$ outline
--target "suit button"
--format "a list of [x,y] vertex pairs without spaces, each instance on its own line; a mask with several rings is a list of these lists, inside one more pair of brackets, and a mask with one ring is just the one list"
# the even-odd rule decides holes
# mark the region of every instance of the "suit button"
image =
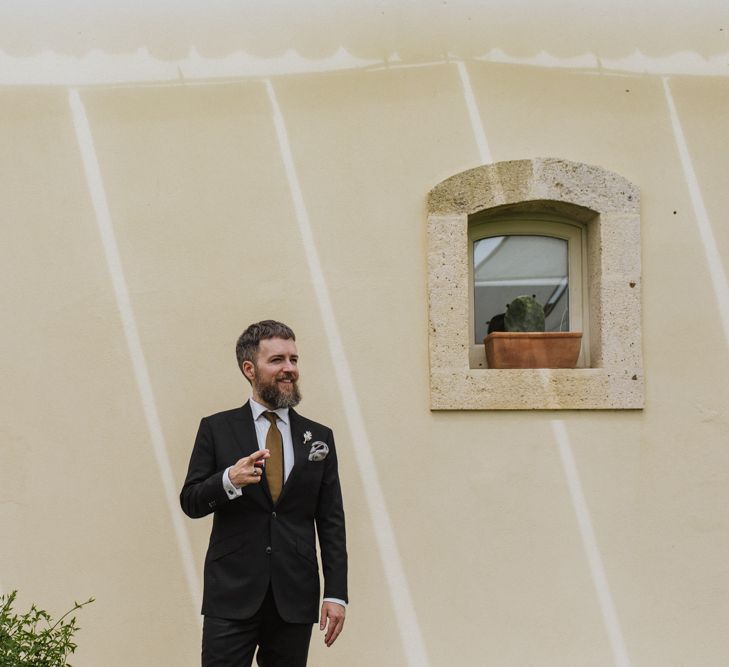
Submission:
[[273,512],[272,514],[272,518],[275,519],[277,518],[277,516],[276,512]]
[[269,545],[267,548],[266,546],[266,554],[269,555],[272,553],[272,549]]

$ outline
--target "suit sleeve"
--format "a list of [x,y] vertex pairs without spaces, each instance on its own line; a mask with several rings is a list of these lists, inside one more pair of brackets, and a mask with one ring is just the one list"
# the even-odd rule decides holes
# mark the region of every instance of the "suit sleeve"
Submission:
[[229,502],[222,481],[223,469],[218,470],[212,431],[207,418],[202,418],[191,456],[186,479],[180,494],[180,503],[183,511],[191,518],[199,518],[210,514],[217,508]]
[[320,488],[315,519],[320,548],[324,581],[324,598],[337,598],[348,602],[347,589],[347,559],[345,521],[342,496],[338,472],[337,456],[333,436],[330,431],[328,440],[329,453],[326,459],[326,467]]

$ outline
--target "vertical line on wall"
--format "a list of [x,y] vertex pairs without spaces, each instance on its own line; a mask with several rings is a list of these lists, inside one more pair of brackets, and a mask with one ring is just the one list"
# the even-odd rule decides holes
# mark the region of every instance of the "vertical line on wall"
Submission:
[[283,116],[271,81],[266,79],[265,84],[272,110],[273,120],[307,263],[320,312],[347,421],[353,442],[353,449],[363,485],[401,639],[408,666],[413,667],[428,667],[428,657],[399,552],[363,419],[360,406],[316,245],[296,169]]
[[[557,442],[560,456],[580,534],[606,632],[608,636],[616,667],[630,667],[630,663],[615,607],[590,517],[589,510],[582,489],[581,483],[564,421],[555,419],[551,423],[552,431]],[[464,92],[464,96],[479,153],[483,163],[492,162],[492,158],[467,70],[463,62],[458,62],[457,65]],[[493,187],[501,188],[501,183],[493,183]]]
[[614,664],[618,667],[629,667],[630,663],[616,610],[596,538],[570,442],[564,420],[551,420],[552,430],[558,445],[559,452],[579,530],[584,549],[586,554],[593,583],[595,588],[603,620],[608,636],[614,659]]
[[492,159],[491,152],[486,137],[468,72],[465,63],[459,60],[456,64],[461,82],[465,101],[471,125],[479,152],[480,159],[483,164],[491,163]]
[[161,479],[165,498],[170,514],[188,588],[194,606],[196,621],[200,623],[201,588],[194,561],[190,542],[179,505],[177,491],[159,417],[150,377],[141,342],[130,298],[104,187],[103,180],[86,111],[77,89],[69,89],[69,102],[83,166],[107,265],[110,275],[117,306],[120,316],[137,386],[139,392],[156,462]]
[[669,112],[676,144],[691,200],[697,225],[705,254],[721,321],[726,344],[729,349],[729,285],[716,240],[706,208],[680,120],[669,85],[668,77],[662,77],[663,88]]

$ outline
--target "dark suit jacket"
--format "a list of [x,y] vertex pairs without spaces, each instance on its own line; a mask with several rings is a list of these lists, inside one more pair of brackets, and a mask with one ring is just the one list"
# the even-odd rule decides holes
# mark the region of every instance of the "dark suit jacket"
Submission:
[[[183,511],[194,519],[214,512],[210,541],[205,561],[202,614],[231,619],[247,619],[258,610],[270,584],[279,613],[285,621],[295,623],[314,623],[318,621],[320,589],[314,526],[318,535],[324,579],[324,596],[347,600],[347,560],[344,516],[333,433],[330,429],[289,410],[295,464],[274,506],[264,475],[260,483],[243,487],[242,496],[229,500],[222,483],[222,472],[239,459],[256,451],[258,447],[250,404],[246,403],[243,407],[219,413],[201,420],[180,500]],[[328,456],[322,461],[308,461],[311,444],[321,440],[329,446]],[[304,444],[305,431],[311,432],[311,439]]]

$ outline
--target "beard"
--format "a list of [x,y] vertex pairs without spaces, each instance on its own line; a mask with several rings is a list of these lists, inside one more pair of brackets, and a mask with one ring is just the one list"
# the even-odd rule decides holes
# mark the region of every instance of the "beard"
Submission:
[[[256,381],[256,389],[258,394],[262,401],[273,409],[289,408],[296,406],[301,400],[301,395],[297,381],[292,381],[291,385],[283,385],[291,388],[283,391],[275,379],[268,383],[264,384]],[[290,375],[286,374],[283,379],[293,379]]]

